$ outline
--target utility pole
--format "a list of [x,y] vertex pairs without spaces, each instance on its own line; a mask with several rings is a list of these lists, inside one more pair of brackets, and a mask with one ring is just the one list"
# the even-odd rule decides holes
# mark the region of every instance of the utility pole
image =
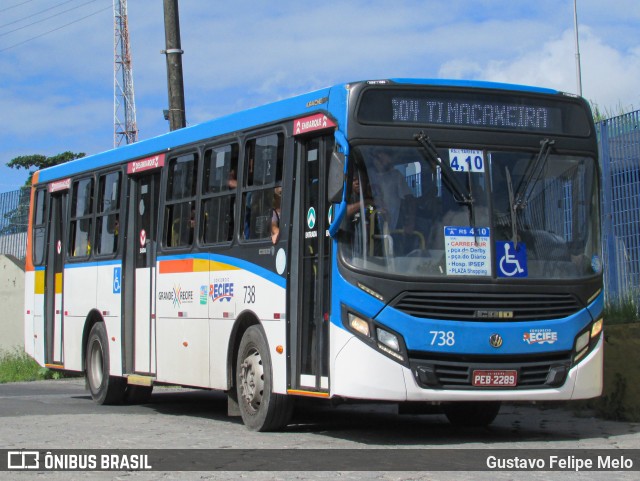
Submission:
[[166,55],[168,87],[169,108],[168,113],[168,119],[170,123],[170,130],[176,130],[186,126],[184,91],[182,64],[182,58],[183,50],[181,49],[178,8],[178,0],[164,0],[165,33],[166,43],[166,50],[161,52]]
[[578,95],[582,96],[581,64],[580,60],[579,41],[578,27],[577,6],[577,0],[574,0],[574,17],[575,39],[575,46],[576,68],[577,90]]
[[127,0],[113,0],[114,22],[114,148],[119,147],[124,139],[128,145],[138,140],[138,133],[134,93],[132,65],[129,37],[127,7]]

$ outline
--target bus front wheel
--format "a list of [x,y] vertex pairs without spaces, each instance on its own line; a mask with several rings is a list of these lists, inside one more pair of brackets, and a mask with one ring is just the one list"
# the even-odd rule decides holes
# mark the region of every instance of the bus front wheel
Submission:
[[457,426],[472,426],[477,427],[486,426],[492,423],[499,413],[501,404],[499,401],[489,402],[455,402],[443,404],[442,408],[450,423]]
[[238,353],[235,378],[239,408],[244,423],[251,431],[275,431],[284,428],[291,418],[293,405],[290,397],[273,392],[273,387],[270,355],[264,333],[260,326],[255,325],[248,328],[241,340]]
[[88,386],[94,401],[99,404],[116,404],[121,403],[125,394],[126,384],[126,379],[109,375],[109,353],[108,340],[105,326],[102,322],[98,322],[92,326],[89,336],[86,351],[86,377]]

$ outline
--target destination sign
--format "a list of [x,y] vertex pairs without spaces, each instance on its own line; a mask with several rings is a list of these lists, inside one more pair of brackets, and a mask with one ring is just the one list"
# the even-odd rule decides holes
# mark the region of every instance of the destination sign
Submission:
[[560,119],[559,110],[548,107],[487,102],[482,101],[464,102],[452,100],[446,101],[405,97],[395,97],[391,99],[392,105],[392,122],[409,122],[431,124],[442,124],[460,126],[470,126],[545,131],[555,129]]
[[358,107],[358,119],[361,123],[390,124],[415,124],[439,127],[466,128],[564,134],[586,136],[590,131],[590,125],[585,108],[574,100],[561,97],[539,97],[527,95],[516,95],[510,92],[503,94],[493,92],[443,91],[404,89],[372,89],[364,92]]

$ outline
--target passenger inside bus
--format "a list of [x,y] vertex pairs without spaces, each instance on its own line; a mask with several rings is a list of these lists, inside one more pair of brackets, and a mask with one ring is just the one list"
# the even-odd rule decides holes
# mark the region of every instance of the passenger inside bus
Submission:
[[413,212],[412,192],[407,184],[404,175],[395,168],[394,161],[387,150],[381,148],[373,151],[373,159],[368,161],[371,184],[377,202],[382,205],[376,206],[380,212],[384,212],[389,229],[392,231],[400,227],[409,232],[413,231]]
[[280,227],[281,206],[282,194],[282,187],[275,187],[274,190],[273,202],[271,224],[271,235],[272,243],[276,244],[279,239]]
[[195,206],[192,205],[191,210],[189,222],[189,245],[193,245],[195,226]]
[[116,252],[118,247],[119,231],[119,218],[117,214],[115,216],[113,230],[113,252]]
[[350,200],[347,206],[347,216],[352,219],[356,214],[360,213],[362,207],[366,210],[373,209],[373,201],[368,183],[366,180],[366,174],[362,171],[358,171],[354,176],[352,182]]

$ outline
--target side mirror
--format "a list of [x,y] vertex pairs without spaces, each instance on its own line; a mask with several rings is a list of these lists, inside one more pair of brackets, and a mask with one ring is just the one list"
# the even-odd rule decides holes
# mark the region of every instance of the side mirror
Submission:
[[328,195],[328,201],[331,203],[340,203],[343,198],[345,176],[344,178],[345,156],[343,153],[334,151],[332,155],[329,167],[327,191]]

